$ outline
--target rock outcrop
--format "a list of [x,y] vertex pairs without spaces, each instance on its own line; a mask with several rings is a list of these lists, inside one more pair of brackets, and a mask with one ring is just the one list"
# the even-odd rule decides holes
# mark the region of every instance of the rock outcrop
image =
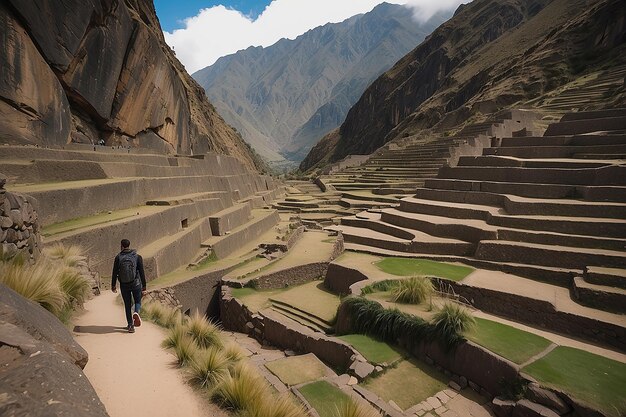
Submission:
[[341,127],[325,136],[311,151],[299,167],[303,170],[337,161],[350,154],[369,154],[394,138],[410,136],[429,128],[445,130],[458,126],[472,117],[493,113],[545,93],[575,78],[586,70],[614,65],[622,59],[626,37],[625,8],[620,0],[585,1],[547,0],[477,0],[458,9],[454,17],[434,31],[428,38],[373,83],[350,110]]
[[145,147],[168,153],[195,154],[213,151],[235,156],[249,168],[256,167],[253,154],[237,133],[226,124],[206,98],[204,91],[187,73],[165,42],[152,2],[147,0],[65,0],[53,2],[29,2],[10,0],[0,5],[0,71],[3,81],[0,87],[0,129],[4,132],[0,142],[12,144],[31,144],[43,146],[61,146],[70,142],[97,143],[103,140],[106,144]]
[[3,365],[0,372],[0,415],[13,417],[20,416],[47,415],[80,416],[104,416],[108,415],[98,396],[81,369],[86,365],[88,357],[86,352],[75,342],[67,329],[50,313],[37,304],[27,300],[0,283],[0,361]]

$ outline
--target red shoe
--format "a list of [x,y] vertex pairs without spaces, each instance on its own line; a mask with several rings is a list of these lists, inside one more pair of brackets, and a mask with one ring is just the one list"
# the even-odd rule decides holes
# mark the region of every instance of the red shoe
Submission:
[[142,321],[138,313],[136,312],[134,313],[133,314],[133,323],[135,327],[137,327],[141,326]]

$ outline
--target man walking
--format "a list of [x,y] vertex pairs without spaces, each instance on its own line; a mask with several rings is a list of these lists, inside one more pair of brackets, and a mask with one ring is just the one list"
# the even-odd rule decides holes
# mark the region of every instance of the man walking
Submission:
[[[121,242],[121,251],[115,258],[112,275],[111,289],[113,293],[117,293],[116,284],[119,279],[121,294],[124,302],[126,318],[128,323],[127,330],[130,333],[135,333],[135,327],[141,326],[141,319],[139,315],[142,295],[146,290],[146,282],[142,258],[134,249],[130,249],[130,241],[124,238]],[[132,303],[134,302],[134,312],[131,316]]]

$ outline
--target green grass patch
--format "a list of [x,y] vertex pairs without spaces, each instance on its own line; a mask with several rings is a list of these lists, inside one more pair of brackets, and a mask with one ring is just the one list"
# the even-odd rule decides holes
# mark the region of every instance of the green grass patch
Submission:
[[377,292],[389,292],[398,286],[399,280],[381,280],[383,281],[378,281],[366,286],[362,288],[361,293],[363,295],[371,294]]
[[397,258],[393,257],[384,259],[374,264],[384,272],[394,275],[403,276],[423,275],[449,279],[455,281],[461,280],[475,270],[469,266],[456,265],[423,259],[403,258]]
[[246,287],[242,288],[235,288],[231,289],[231,294],[240,301],[253,312],[258,312],[258,311],[271,306],[269,298],[282,292],[286,291],[286,289],[270,290],[257,290],[253,288]]
[[417,361],[411,360],[406,360],[401,362],[394,368],[389,369],[383,374],[366,382],[363,386],[376,394],[386,401],[392,400],[404,410],[434,395],[447,387],[448,378],[442,373],[438,371],[433,367]]
[[545,385],[563,390],[578,399],[598,408],[610,416],[626,415],[626,364],[581,350],[569,347],[559,346],[542,358],[522,369]]
[[291,386],[313,381],[327,376],[328,372],[328,368],[313,354],[302,355],[290,357],[273,361],[265,364],[266,368],[280,379],[284,383]]
[[218,260],[217,256],[214,251],[211,251],[211,252],[207,257],[203,259],[195,265],[191,266],[189,269],[194,271],[201,270],[206,268],[217,261]]
[[549,347],[551,342],[543,337],[503,324],[493,321],[475,317],[476,325],[465,334],[466,338],[515,363],[520,364],[524,363],[534,356],[540,353]]
[[377,340],[369,336],[357,334],[353,334],[338,337],[342,340],[350,344],[366,358],[370,362],[378,364],[385,362],[389,364],[394,362],[403,356],[397,350],[386,343]]
[[299,389],[300,392],[314,409],[316,410],[320,417],[335,417],[337,408],[340,404],[349,400],[349,398],[346,394],[336,387],[325,381],[318,381],[304,386]]

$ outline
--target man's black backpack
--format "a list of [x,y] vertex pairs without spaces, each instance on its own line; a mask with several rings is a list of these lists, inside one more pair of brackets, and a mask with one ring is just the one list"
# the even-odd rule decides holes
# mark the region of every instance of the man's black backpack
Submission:
[[134,282],[136,277],[138,254],[134,251],[130,251],[126,252],[120,252],[119,257],[119,279],[120,283],[127,284]]

